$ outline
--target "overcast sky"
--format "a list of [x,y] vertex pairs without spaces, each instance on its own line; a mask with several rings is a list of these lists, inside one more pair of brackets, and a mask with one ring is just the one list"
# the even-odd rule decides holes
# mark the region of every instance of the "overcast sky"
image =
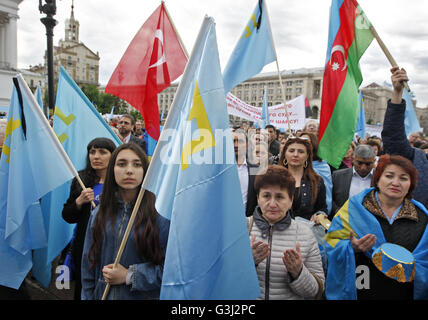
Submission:
[[[418,107],[428,107],[428,1],[424,0],[360,0],[359,3],[399,65],[407,70],[410,80],[409,84],[416,97]],[[100,83],[105,85],[133,37],[145,21],[161,2],[157,0],[74,0],[75,18],[80,22],[80,41],[92,50],[100,53]],[[267,4],[271,22],[271,26],[279,64],[281,70],[323,66],[327,48],[330,0],[269,0]],[[234,47],[256,5],[257,0],[165,0],[166,6],[189,54],[192,50],[194,42],[205,15],[212,16],[215,20],[221,67],[223,70]],[[45,28],[39,19],[46,16],[39,13],[37,0],[24,0],[20,5],[18,25],[18,68],[25,68],[42,62],[46,46]],[[389,63],[375,39],[362,58],[360,63],[364,80],[362,86],[375,82],[382,84],[385,80],[390,82]],[[55,17],[58,23],[54,30],[54,46],[64,37],[64,24],[71,11],[71,0],[57,0],[57,13]],[[262,71],[276,71],[276,63],[270,63]]]

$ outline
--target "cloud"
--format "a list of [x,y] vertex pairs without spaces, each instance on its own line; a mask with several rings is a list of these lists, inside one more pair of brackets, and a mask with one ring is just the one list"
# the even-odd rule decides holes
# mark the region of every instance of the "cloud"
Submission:
[[[428,95],[426,91],[428,87],[426,48],[428,48],[428,37],[425,12],[428,12],[428,2],[424,0],[414,0],[406,2],[399,0],[359,0],[360,4],[398,63],[408,70],[413,89],[418,99],[418,105],[428,105]],[[322,67],[325,60],[328,36],[329,14],[331,0],[287,0],[268,0],[267,5],[278,59],[281,69],[292,69],[304,67]],[[92,50],[100,53],[100,82],[106,83],[133,37],[145,21],[160,3],[158,0],[137,1],[133,0],[105,0],[101,1],[87,0],[83,2],[75,2],[75,17],[80,23],[80,39]],[[218,0],[214,2],[201,0],[167,1],[166,6],[178,30],[187,50],[190,54],[204,16],[209,15],[215,18],[220,60],[223,69],[258,0]],[[18,25],[18,66],[23,68],[43,62],[43,58],[46,47],[45,29],[40,20],[43,15],[38,12],[38,1],[23,1],[20,5]],[[364,79],[382,82],[389,79],[389,63],[380,49],[375,40],[360,61]],[[58,23],[54,30],[54,46],[64,35],[64,22],[70,15],[70,1],[57,1],[57,13],[55,17]],[[265,71],[276,71],[276,63],[266,66]]]

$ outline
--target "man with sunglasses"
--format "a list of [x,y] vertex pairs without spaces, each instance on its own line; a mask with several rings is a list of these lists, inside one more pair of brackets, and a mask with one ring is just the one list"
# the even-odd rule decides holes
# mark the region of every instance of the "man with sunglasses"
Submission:
[[353,166],[351,168],[341,169],[333,172],[332,179],[333,188],[332,193],[332,211],[331,215],[333,215],[342,207],[346,200],[353,196],[370,187],[374,171],[376,156],[374,148],[368,145],[364,144],[357,146],[354,152],[352,162]]

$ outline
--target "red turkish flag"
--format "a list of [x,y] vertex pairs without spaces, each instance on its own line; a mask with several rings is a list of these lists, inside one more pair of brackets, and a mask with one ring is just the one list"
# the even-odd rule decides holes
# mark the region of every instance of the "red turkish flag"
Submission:
[[163,1],[161,4],[146,21],[134,37],[113,73],[106,87],[105,92],[112,94],[126,101],[139,110],[143,117],[145,122],[146,131],[153,139],[158,140],[160,133],[159,113],[157,99],[157,94],[169,86],[171,82],[178,78],[184,71],[187,61],[187,57],[167,13]]

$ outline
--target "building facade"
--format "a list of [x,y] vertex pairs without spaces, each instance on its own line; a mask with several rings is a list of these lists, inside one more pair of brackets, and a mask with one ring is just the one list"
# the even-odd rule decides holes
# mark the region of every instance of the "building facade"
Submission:
[[[312,113],[311,118],[318,119],[320,115],[323,80],[323,68],[302,68],[291,70],[285,70],[281,72],[281,77],[285,94],[286,102],[303,94],[308,100]],[[274,72],[268,73],[261,73],[237,85],[231,92],[235,96],[247,103],[254,106],[261,107],[263,99],[264,89],[267,89],[267,101],[269,106],[281,104],[283,100],[282,89],[280,85],[278,73]],[[387,105],[387,101],[392,97],[392,91],[390,87],[373,83],[360,89],[363,94],[366,123],[374,125],[379,124],[382,126]],[[176,91],[178,87],[178,83],[174,83],[158,95],[159,114],[166,116],[172,103]],[[428,108],[420,108],[416,107],[416,99],[413,101],[420,125],[424,129],[424,133],[428,133]],[[232,122],[241,122],[241,118],[230,116]]]
[[[302,94],[308,99],[312,112],[312,118],[318,118],[321,104],[323,68],[303,68],[292,70],[285,70],[281,72],[281,77],[283,85],[281,88],[278,72],[261,73],[237,85],[231,92],[234,95],[241,100],[253,106],[261,107],[265,88],[267,91],[267,101],[269,106],[275,105],[283,103],[283,99],[282,88],[284,88],[286,102]],[[167,115],[179,83],[174,83],[158,95],[159,114]],[[231,120],[235,121],[239,121],[238,117],[231,116]]]
[[[371,84],[361,89],[363,95],[365,114],[365,119],[367,124],[375,125],[379,123],[383,126],[383,123],[387,105],[387,101],[392,97],[392,91],[391,87],[385,86],[380,85],[376,83],[371,83]],[[417,100],[412,100],[415,111],[420,125],[423,129],[423,133],[426,135],[428,132],[428,108],[421,108],[417,107]]]
[[17,25],[19,5],[23,0],[2,0],[0,3],[0,107],[9,107],[12,90],[12,78],[17,74]]
[[[95,53],[79,40],[79,33],[80,25],[79,21],[74,18],[74,4],[71,5],[71,17],[65,21],[65,37],[59,41],[58,46],[54,46],[54,69],[55,79],[58,79],[61,64],[65,68],[71,77],[80,85],[90,84],[99,85],[99,63],[100,57],[98,52]],[[45,54],[45,67],[47,64],[47,54]]]

